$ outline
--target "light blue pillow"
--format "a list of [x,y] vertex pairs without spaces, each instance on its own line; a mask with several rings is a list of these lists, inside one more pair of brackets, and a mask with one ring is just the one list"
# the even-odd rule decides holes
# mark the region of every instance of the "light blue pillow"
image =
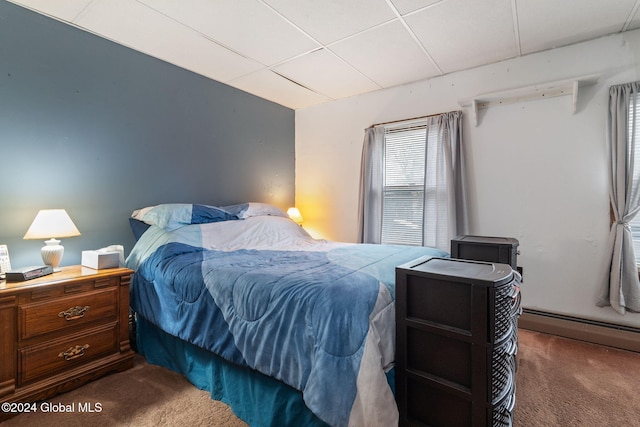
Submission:
[[185,225],[196,224],[201,224],[231,220],[237,220],[238,216],[232,214],[221,208],[212,206],[196,204],[165,204],[149,207],[134,211],[131,217],[150,225],[155,225],[169,231],[174,230]]

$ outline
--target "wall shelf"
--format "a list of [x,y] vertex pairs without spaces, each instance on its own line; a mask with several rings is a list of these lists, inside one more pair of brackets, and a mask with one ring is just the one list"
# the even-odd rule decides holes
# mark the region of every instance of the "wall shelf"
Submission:
[[544,83],[502,91],[483,94],[470,99],[459,100],[460,107],[471,107],[472,111],[474,124],[479,125],[479,110],[496,106],[554,97],[563,96],[572,96],[572,113],[576,113],[578,94],[580,88],[597,84],[600,75],[588,75],[569,79]]

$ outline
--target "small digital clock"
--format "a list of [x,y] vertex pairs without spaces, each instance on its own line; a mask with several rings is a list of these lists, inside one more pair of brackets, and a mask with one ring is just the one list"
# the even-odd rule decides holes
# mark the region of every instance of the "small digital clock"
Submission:
[[42,266],[33,266],[25,267],[9,271],[6,272],[6,282],[17,282],[29,280],[48,275],[53,273],[53,267],[46,265]]

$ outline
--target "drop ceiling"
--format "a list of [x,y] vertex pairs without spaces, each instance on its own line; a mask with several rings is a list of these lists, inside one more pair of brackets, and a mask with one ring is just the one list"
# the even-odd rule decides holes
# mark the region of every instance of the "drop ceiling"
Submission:
[[293,109],[297,109],[428,78],[633,29],[640,28],[640,0],[10,0],[15,3],[154,57]]

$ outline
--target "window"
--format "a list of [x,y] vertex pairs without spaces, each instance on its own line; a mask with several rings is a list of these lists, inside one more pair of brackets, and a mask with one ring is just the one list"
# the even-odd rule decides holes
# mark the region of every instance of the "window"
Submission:
[[[437,217],[434,211],[436,204],[429,201],[437,199],[436,184],[436,171],[438,130],[438,126],[428,127],[425,120],[400,123],[385,127],[384,140],[384,164],[382,224],[382,243],[391,244],[423,245],[424,222]],[[444,197],[447,197],[445,189],[441,186],[441,192],[445,192]]]
[[[634,141],[640,141],[640,101],[636,100],[633,96],[629,104],[628,126],[629,135],[635,134]],[[631,220],[630,224],[633,240],[636,262],[640,265],[640,212]],[[633,159],[635,165],[634,170],[634,181],[638,179],[638,175],[640,175],[640,147],[629,144],[628,149],[635,151],[628,156]]]
[[378,124],[365,129],[360,180],[358,239],[361,243],[421,245],[447,250],[453,237],[466,232],[467,222],[464,174],[464,154],[461,129],[462,111],[453,111],[410,120]]

